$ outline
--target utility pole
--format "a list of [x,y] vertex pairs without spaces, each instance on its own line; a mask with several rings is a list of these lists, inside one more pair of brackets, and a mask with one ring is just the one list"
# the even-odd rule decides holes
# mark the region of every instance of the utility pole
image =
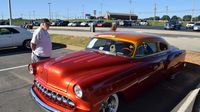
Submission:
[[155,2],[154,9],[154,22],[156,19],[156,11],[157,9],[156,4]]
[[69,9],[67,7],[67,17],[69,21]]
[[194,17],[194,12],[195,8],[194,4],[195,6],[195,0],[192,0],[192,11],[191,22],[193,17]]
[[49,7],[49,18],[51,21],[51,3],[48,3]]
[[11,0],[9,0],[9,13],[10,15],[9,24],[12,25],[12,17],[11,4]]
[[33,19],[35,19],[35,10],[33,10]]
[[82,18],[85,19],[85,14],[84,9],[84,5],[82,5]]
[[4,19],[4,15],[2,11],[1,17],[2,15],[2,21]]
[[131,10],[132,0],[129,1],[130,5],[130,13],[129,20],[131,21],[132,20],[131,15]]
[[166,15],[168,15],[168,6],[166,6]]
[[103,16],[103,10],[102,12],[103,8],[103,3],[100,3],[101,12],[101,16]]

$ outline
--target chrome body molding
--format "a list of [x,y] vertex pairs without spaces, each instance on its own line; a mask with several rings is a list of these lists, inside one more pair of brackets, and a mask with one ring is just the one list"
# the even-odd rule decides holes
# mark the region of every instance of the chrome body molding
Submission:
[[31,87],[30,92],[31,94],[33,99],[38,103],[45,109],[51,112],[60,112],[60,111],[50,106],[49,106],[39,99],[35,93],[34,92],[32,88]]

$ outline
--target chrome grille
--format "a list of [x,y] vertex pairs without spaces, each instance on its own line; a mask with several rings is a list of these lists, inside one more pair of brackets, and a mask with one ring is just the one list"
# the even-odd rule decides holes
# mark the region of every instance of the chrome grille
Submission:
[[75,103],[71,100],[68,98],[57,93],[50,90],[49,90],[43,86],[37,81],[35,81],[34,84],[36,88],[46,96],[47,96],[52,99],[63,103],[68,105],[72,108],[76,107],[75,106]]

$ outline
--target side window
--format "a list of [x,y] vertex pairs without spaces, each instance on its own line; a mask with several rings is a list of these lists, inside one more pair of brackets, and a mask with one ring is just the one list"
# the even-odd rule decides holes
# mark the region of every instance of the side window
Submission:
[[159,43],[160,50],[163,51],[168,49],[168,48],[167,44],[163,43]]
[[19,31],[17,31],[17,30],[12,28],[8,28],[8,29],[11,33],[12,34],[19,33]]
[[0,35],[4,35],[11,34],[19,33],[20,32],[12,28],[0,28]]
[[3,35],[10,34],[10,31],[9,30],[5,28],[1,28],[0,31],[0,35]]
[[157,46],[156,42],[144,42],[139,46],[138,47],[136,51],[136,55],[134,56],[138,57],[141,57],[149,55],[157,52],[158,50],[157,51]]

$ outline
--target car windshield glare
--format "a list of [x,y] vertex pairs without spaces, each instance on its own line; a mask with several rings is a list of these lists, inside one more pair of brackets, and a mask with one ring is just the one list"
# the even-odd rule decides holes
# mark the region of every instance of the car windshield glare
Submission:
[[133,53],[135,49],[134,45],[132,43],[116,40],[109,39],[105,38],[94,38],[96,37],[92,38],[90,42],[89,43],[86,48],[88,49],[92,49],[96,51],[103,52],[107,54],[113,54],[121,56],[130,57],[134,56],[133,55]]

